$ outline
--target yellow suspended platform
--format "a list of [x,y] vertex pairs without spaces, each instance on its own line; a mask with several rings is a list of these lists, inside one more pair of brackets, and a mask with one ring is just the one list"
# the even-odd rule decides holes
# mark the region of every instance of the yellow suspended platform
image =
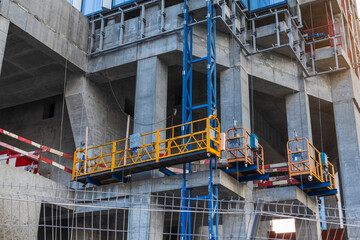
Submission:
[[[139,147],[132,149],[129,146],[130,139],[124,139],[85,149],[75,150],[73,167],[72,180],[86,183],[89,180],[100,183],[114,177],[114,174],[123,177],[136,173],[147,171],[200,160],[217,156],[221,157],[220,142],[220,123],[216,116],[210,116],[210,117],[144,134],[140,135]],[[182,129],[186,129],[190,133],[182,136]]]

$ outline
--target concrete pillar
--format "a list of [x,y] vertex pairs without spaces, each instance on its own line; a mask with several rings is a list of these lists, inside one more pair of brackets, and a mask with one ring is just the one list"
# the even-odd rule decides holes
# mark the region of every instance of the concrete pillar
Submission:
[[[243,67],[247,61],[240,51],[240,47],[236,41],[232,39],[230,42],[230,55],[229,55],[231,67],[229,69],[225,70],[220,73],[220,93],[221,115],[221,131],[225,132],[234,126],[234,119],[237,120],[237,126],[243,127],[251,132],[250,115],[249,81],[248,74]],[[231,239],[232,236],[235,239],[246,239],[246,229],[249,227],[250,215],[223,215],[223,233],[224,239]],[[247,183],[246,200],[251,201],[252,197],[251,191],[252,187],[252,183]],[[253,210],[253,205],[249,202],[241,206],[242,209]],[[223,152],[222,157],[224,160],[226,157],[225,152]]]
[[[136,85],[134,119],[134,133],[139,133],[141,134],[151,132],[157,130],[166,128],[167,111],[166,113],[167,105],[167,94],[168,72],[168,68],[166,64],[157,57],[153,57],[138,61],[136,83]],[[151,171],[132,175],[132,180],[137,180],[147,178],[163,176],[158,170]],[[155,141],[155,133],[153,136],[149,136],[150,138],[145,140],[149,143]],[[161,135],[162,140],[167,136]]]
[[1,74],[3,60],[5,52],[5,49],[6,43],[9,27],[10,21],[5,18],[1,16],[0,17],[0,72]]
[[82,75],[73,75],[68,78],[66,88],[65,97],[68,110],[76,148],[80,148],[83,147],[85,140],[85,129],[87,125],[89,127],[88,146],[94,146],[103,144],[112,141],[121,139],[125,137],[126,125],[126,116],[118,110],[118,106],[114,103],[115,101],[113,96]]
[[303,219],[295,219],[295,225],[296,235],[296,239],[311,240],[316,240],[321,239],[321,233],[320,222],[316,222]]
[[286,96],[286,111],[287,115],[288,135],[288,139],[295,139],[295,131],[299,138],[303,137],[307,138],[312,143],[312,133],[311,126],[310,109],[308,96],[305,91],[301,91],[296,93]]
[[[344,212],[347,219],[356,218],[356,212],[352,209],[360,209],[360,203],[359,199],[360,193],[360,178],[359,174],[360,168],[360,118],[359,103],[360,99],[359,88],[359,81],[351,69],[332,76],[332,85],[333,105],[338,148],[341,183],[341,191],[344,207],[347,211]],[[359,233],[359,229],[354,227],[347,227],[347,235],[348,239],[358,239]],[[347,221],[347,224],[352,224],[351,221]]]
[[[359,199],[360,193],[360,179],[359,175],[360,167],[359,165],[360,161],[360,113],[353,100],[348,100],[334,103],[334,109],[339,158],[340,169],[342,188],[342,197],[345,209],[349,209],[345,213],[345,217],[355,217],[350,210],[353,209],[360,209],[360,203]],[[360,231],[356,228],[347,228],[348,239],[358,239]]]
[[[198,226],[196,232],[195,236],[192,238],[195,240],[208,240],[209,238],[209,229],[207,225],[203,226]],[[219,225],[218,228],[219,234],[219,238],[217,239],[221,240],[232,239],[233,238],[230,238],[225,238],[223,235],[223,225]],[[235,239],[239,239],[238,238],[234,238],[233,239]],[[215,230],[215,226],[214,224],[214,228]]]
[[249,224],[247,224],[245,215],[242,211],[238,209],[234,209],[233,212],[238,212],[236,213],[232,213],[225,216],[226,215],[223,216],[222,235],[224,240],[227,239],[247,239],[247,236]]
[[232,127],[233,127],[233,119],[237,120],[237,126],[245,127],[249,131],[251,131],[250,118],[249,88],[248,74],[242,67],[241,61],[245,61],[241,58],[239,45],[233,40],[231,40],[230,57],[231,68],[225,70],[220,73],[220,93],[221,115],[221,131],[223,132]]
[[272,220],[267,220],[269,219],[265,217],[266,220],[264,220],[260,221],[257,233],[256,234],[256,238],[254,239],[265,239],[269,236],[269,232],[272,231]]
[[141,133],[145,133],[164,128],[166,128],[166,120],[167,98],[168,68],[163,61],[162,61],[157,57],[152,57],[147,59],[139,60],[138,63],[137,70],[135,104],[134,119],[135,117],[134,128],[134,132]]
[[129,211],[127,239],[130,240],[162,240],[163,236],[165,216],[165,212],[159,207],[157,207],[156,198],[152,197],[148,195],[134,195],[130,197],[131,199],[131,203]]
[[[157,57],[153,57],[138,61],[136,84],[134,122],[134,133],[145,133],[160,129],[166,128],[167,88],[168,70],[166,65]],[[132,196],[131,209],[129,209],[128,228],[128,240],[141,240],[145,239],[152,240],[162,239],[163,235],[164,221],[165,213],[160,211],[150,211],[154,199],[150,196],[145,195],[143,196]],[[157,170],[155,170],[132,175],[132,180],[136,180],[157,177],[164,175]],[[146,190],[151,194],[151,186],[147,186]],[[155,139],[146,139],[147,142],[155,141]],[[165,139],[165,136],[160,137]]]

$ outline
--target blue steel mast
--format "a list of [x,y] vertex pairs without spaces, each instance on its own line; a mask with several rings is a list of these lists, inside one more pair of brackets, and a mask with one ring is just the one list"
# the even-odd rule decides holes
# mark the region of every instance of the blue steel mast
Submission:
[[[215,114],[217,110],[216,95],[216,23],[215,19],[216,11],[215,7],[212,3],[212,0],[206,0],[207,4],[207,56],[205,57],[193,60],[192,49],[193,51],[193,26],[194,26],[192,14],[189,14],[188,1],[184,0],[184,9],[183,52],[183,68],[182,75],[183,79],[182,92],[182,123],[185,124],[192,121],[192,111],[196,109],[206,108],[208,116]],[[218,200],[218,186],[213,184],[213,167],[217,170],[217,158],[214,159],[210,159],[210,173],[208,187],[208,195],[199,197],[191,197],[191,190],[186,188],[186,163],[183,167],[183,185],[181,191],[181,240],[191,240],[192,231],[191,222],[191,201],[200,199],[208,201],[208,216],[209,240],[218,240],[218,210],[217,206]],[[207,61],[207,103],[202,105],[196,106],[192,106],[192,81],[193,63],[199,62],[202,61]],[[185,135],[190,133],[189,125],[182,128],[182,134]],[[189,173],[191,173],[191,162],[188,166]],[[211,122],[211,126],[217,123]],[[214,223],[215,225],[215,232],[214,229]]]

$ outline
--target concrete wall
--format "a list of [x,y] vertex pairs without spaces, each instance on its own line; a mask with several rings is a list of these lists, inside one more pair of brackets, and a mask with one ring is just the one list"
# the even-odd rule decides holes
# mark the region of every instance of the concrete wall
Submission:
[[[159,55],[164,56],[168,65],[182,64],[183,37],[181,31],[183,20],[181,16],[183,12],[183,4],[181,3],[166,8],[165,31],[179,30],[174,32],[135,44],[131,44],[135,41],[141,40],[140,35],[140,17],[136,17],[125,21],[124,39],[122,43],[127,45],[123,46],[119,43],[120,23],[112,23],[105,26],[104,48],[109,50],[103,55],[99,55],[93,58],[89,59],[89,65],[88,70],[91,74],[91,77],[101,81],[102,77],[97,74],[101,72],[111,79],[124,75],[128,77],[127,73],[120,70],[130,70],[123,67],[129,64],[135,63],[136,61]],[[217,34],[217,57],[218,69],[223,69],[229,66],[229,35],[219,31]],[[160,10],[157,6],[146,8],[146,14],[145,37],[155,36],[160,33]],[[197,57],[205,57],[206,51],[206,28],[202,26],[197,26],[194,30],[194,46],[193,55]],[[191,10],[195,10],[205,6],[205,2],[200,2],[197,6],[196,2],[190,6]],[[99,42],[98,35],[95,42],[95,49],[98,48]],[[199,17],[203,18],[205,15],[199,13]],[[99,34],[99,29],[95,32]],[[202,67],[203,71],[206,68]],[[130,69],[135,71],[137,69]]]
[[94,146],[121,139],[125,137],[126,127],[126,118],[125,114],[121,112],[111,91],[103,86],[97,85],[82,75],[75,75],[68,80],[66,88],[66,102],[69,113],[71,125],[75,142],[77,148],[83,147],[85,143],[85,128],[89,126],[89,131],[88,146]]
[[0,71],[1,73],[3,58],[4,58],[6,42],[10,21],[5,18],[1,16],[0,17]]
[[[66,110],[66,105],[64,108],[64,115],[62,116],[63,95],[53,97],[34,102],[0,110],[0,126],[4,129],[31,140],[62,151],[71,155],[75,152],[75,146],[73,138],[68,114]],[[40,163],[40,174],[46,177],[49,171],[52,177],[50,178],[56,181],[60,181],[68,185],[71,175],[50,165],[45,163]],[[1,135],[0,140],[19,148],[29,151],[36,150],[35,148],[28,144],[22,143],[20,141]],[[60,159],[55,155],[44,153],[43,156],[53,160],[68,167],[72,168],[72,161],[67,159]],[[54,116],[47,119],[46,112],[50,104],[55,104]]]
[[12,239],[16,240],[25,239],[33,240],[38,239],[38,225],[40,217],[41,207],[41,202],[45,199],[60,202],[67,198],[72,199],[73,195],[67,191],[67,188],[53,181],[38,175],[24,171],[23,169],[12,167],[2,163],[0,163],[0,210],[0,236],[6,236],[6,239]]
[[3,0],[0,4],[0,14],[6,18],[12,23],[33,37],[56,53],[70,62],[78,68],[85,71],[87,68],[87,61],[86,56],[89,32],[89,20],[65,0],[53,0],[45,4],[40,0],[18,0],[14,1],[10,0]]

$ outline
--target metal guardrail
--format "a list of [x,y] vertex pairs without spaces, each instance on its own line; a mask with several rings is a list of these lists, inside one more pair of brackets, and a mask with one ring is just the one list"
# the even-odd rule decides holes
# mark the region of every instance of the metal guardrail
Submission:
[[297,138],[288,141],[287,148],[288,153],[289,173],[290,179],[298,176],[303,177],[301,176],[307,177],[312,176],[316,181],[323,182],[330,182],[330,186],[328,188],[331,190],[336,188],[335,175],[334,166],[328,160],[328,168],[324,167],[321,163],[321,153],[305,138]]
[[265,174],[264,163],[264,157],[263,148],[259,143],[257,150],[252,149],[250,141],[251,141],[251,136],[248,131],[241,127],[236,127],[227,130],[226,135],[226,157],[228,165],[233,165],[237,162],[242,162],[246,165],[252,165],[257,164],[258,168],[257,171],[261,174]]
[[[141,145],[134,150],[129,147],[129,140],[124,139],[85,149],[80,149],[76,150],[74,156],[73,173],[72,177],[73,181],[77,177],[108,171],[112,172],[117,169],[147,162],[152,162],[156,163],[163,159],[190,153],[194,153],[205,150],[210,157],[211,155],[220,157],[220,123],[216,116],[211,116],[207,118],[151,132],[140,135],[140,139]],[[181,135],[181,129],[186,127],[190,129],[190,133],[185,135]],[[126,141],[128,143],[125,148]]]

